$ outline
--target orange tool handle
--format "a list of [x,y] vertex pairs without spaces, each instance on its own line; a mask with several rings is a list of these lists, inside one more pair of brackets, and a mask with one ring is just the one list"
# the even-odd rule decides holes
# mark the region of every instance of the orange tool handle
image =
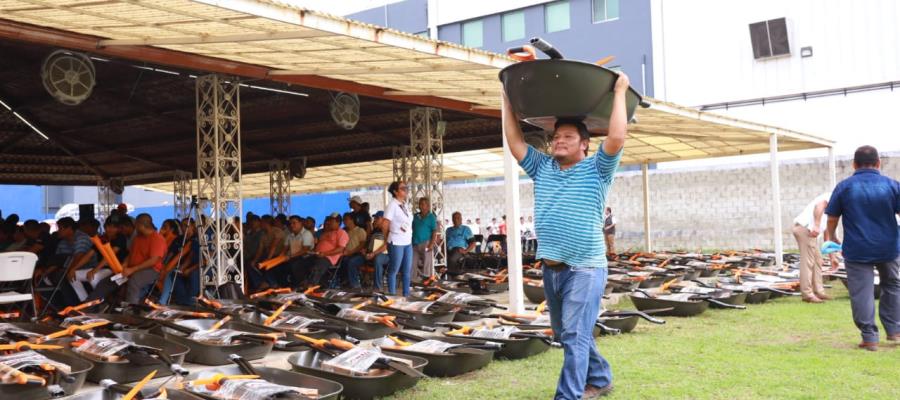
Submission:
[[517,61],[531,61],[536,59],[536,51],[534,47],[529,45],[525,45],[523,46],[511,48],[507,50],[507,55],[511,58]]

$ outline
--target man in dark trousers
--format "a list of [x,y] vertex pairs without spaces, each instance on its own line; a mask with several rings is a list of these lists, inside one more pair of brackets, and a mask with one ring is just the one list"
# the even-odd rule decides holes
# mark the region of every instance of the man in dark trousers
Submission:
[[608,193],[621,158],[626,135],[627,114],[625,96],[630,84],[627,76],[621,73],[615,85],[607,139],[593,156],[587,157],[591,136],[582,120],[558,119],[552,136],[551,155],[544,154],[525,143],[521,128],[508,99],[503,100],[504,130],[511,153],[534,182],[535,216],[536,232],[541,241],[536,257],[542,261],[544,288],[550,310],[552,330],[563,347],[564,358],[555,398],[572,400],[596,398],[611,393],[613,386],[610,366],[597,350],[592,334],[608,274],[605,246],[602,229],[604,222],[603,211]]
[[874,291],[874,268],[879,272],[881,291],[879,314],[889,341],[900,341],[900,244],[896,216],[900,211],[900,183],[880,173],[880,160],[877,150],[870,146],[862,146],[856,150],[853,162],[854,174],[837,185],[825,210],[828,216],[826,240],[837,240],[835,233],[839,219],[843,220],[844,236],[842,249],[847,273],[853,319],[863,338],[859,348],[871,351],[878,351],[879,333],[875,320]]

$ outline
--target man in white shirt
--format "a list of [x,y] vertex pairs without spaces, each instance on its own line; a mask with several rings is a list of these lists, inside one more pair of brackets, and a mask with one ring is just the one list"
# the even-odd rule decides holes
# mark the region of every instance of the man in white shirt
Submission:
[[[821,303],[832,298],[825,293],[821,270],[823,263],[817,240],[822,233],[826,230],[827,216],[824,212],[833,193],[829,191],[819,195],[805,207],[803,211],[795,218],[792,231],[797,242],[800,253],[800,288],[803,302]],[[831,258],[832,264],[836,265],[836,257],[832,253]]]
[[294,215],[289,218],[289,232],[285,238],[284,255],[288,257],[286,264],[288,270],[286,275],[290,277],[292,287],[300,287],[302,282],[307,276],[314,257],[310,257],[309,252],[315,247],[315,239],[313,233],[306,229],[304,225],[305,220],[298,216]]
[[[482,235],[483,230],[481,220],[480,218],[476,218],[474,223],[467,224],[474,235],[479,236],[477,235]],[[483,236],[481,241],[476,241],[475,253],[480,253],[483,246]]]

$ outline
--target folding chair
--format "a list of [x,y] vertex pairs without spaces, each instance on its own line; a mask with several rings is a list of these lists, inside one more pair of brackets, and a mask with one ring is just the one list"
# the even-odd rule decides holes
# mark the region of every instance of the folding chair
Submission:
[[344,257],[340,257],[335,265],[329,267],[325,273],[325,277],[327,277],[328,287],[330,289],[335,289],[340,287],[340,280],[341,278],[339,273],[343,267],[342,262]]
[[[0,291],[0,306],[7,307],[12,304],[27,302],[31,302],[33,314],[37,314],[32,282],[35,266],[37,261],[37,257],[34,253],[26,252],[8,252],[4,253],[0,253],[0,283],[4,283]],[[20,293],[17,289],[24,288],[27,293]],[[19,282],[19,287],[13,286],[13,282]]]

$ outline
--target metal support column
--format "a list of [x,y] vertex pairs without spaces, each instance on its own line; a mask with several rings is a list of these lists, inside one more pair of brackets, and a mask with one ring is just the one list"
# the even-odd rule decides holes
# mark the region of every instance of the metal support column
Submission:
[[410,146],[397,146],[392,149],[393,157],[392,155],[393,177],[393,181],[408,181],[410,173]]
[[239,225],[233,222],[234,218],[242,215],[239,83],[236,78],[229,79],[216,75],[207,75],[196,78],[197,162],[198,186],[197,191],[200,202],[201,219],[198,223],[201,253],[201,274],[204,288],[212,295],[218,297],[216,289],[226,283],[232,282],[243,286],[242,233]]
[[771,172],[773,219],[773,236],[775,259],[776,265],[781,266],[783,259],[782,221],[782,215],[780,192],[779,161],[778,154],[778,139],[776,134],[770,134],[770,152],[771,164],[770,166]]
[[642,176],[643,201],[644,223],[644,236],[645,252],[649,253],[652,252],[651,231],[651,221],[650,214],[651,208],[650,197],[649,174],[648,170],[649,168],[648,162],[645,161],[641,166]]
[[[98,199],[97,208],[95,215],[89,217],[94,217],[99,220],[102,224],[110,214],[117,206],[119,197],[117,196],[121,194],[121,189],[119,189],[117,194],[117,189],[122,187],[122,180],[110,179],[108,180],[99,180],[97,184]],[[80,216],[80,218],[84,218],[87,216]]]
[[829,176],[830,184],[829,189],[833,190],[835,187],[837,182],[836,159],[834,149],[834,147],[828,147],[828,158]]
[[[512,155],[504,132],[503,137],[504,192],[505,202],[505,211],[507,218],[507,265],[509,289],[509,313],[524,313],[524,300],[521,241],[518,235],[521,211],[519,192],[519,178],[520,170],[517,162]],[[502,126],[506,127],[506,113],[502,113]]]
[[[415,108],[410,111],[410,133],[411,145],[409,149],[409,174],[410,200],[415,208],[419,198],[426,197],[430,199],[432,210],[438,219],[439,235],[443,237],[445,215],[443,203],[443,137],[447,123],[441,120],[441,110],[433,108]],[[441,239],[441,244],[433,253],[435,267],[446,265],[446,241]]]
[[173,198],[174,216],[179,221],[183,219],[192,217],[190,207],[191,201],[191,197],[193,194],[193,175],[189,172],[179,170],[175,172],[173,179]]
[[269,194],[271,215],[275,216],[279,214],[289,215],[290,211],[291,193],[290,184],[291,178],[289,161],[283,160],[273,160],[269,162]]

